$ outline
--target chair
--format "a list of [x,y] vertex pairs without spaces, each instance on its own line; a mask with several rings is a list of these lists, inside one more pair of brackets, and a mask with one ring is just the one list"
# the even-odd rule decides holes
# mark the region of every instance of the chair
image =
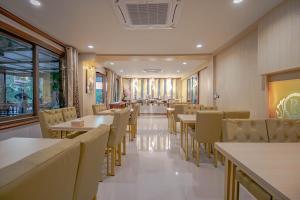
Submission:
[[62,109],[54,109],[52,110],[46,110],[39,112],[39,117],[40,125],[43,137],[44,138],[63,138],[63,133],[65,133],[66,137],[69,138],[73,138],[83,133],[84,132],[79,132],[75,131],[73,132],[53,131],[50,128],[49,130],[49,126],[58,124],[64,122],[64,118],[62,113]]
[[177,131],[177,122],[180,122],[180,119],[178,118],[178,114],[184,114],[184,110],[185,104],[175,104],[174,107],[173,118],[174,122],[173,124],[174,128],[173,129],[176,134]]
[[35,200],[73,200],[74,188],[79,161],[80,147],[79,143],[71,140],[65,140],[31,155],[23,159],[0,170],[0,199],[7,200],[18,200],[22,199]]
[[204,106],[204,110],[218,110],[216,106]]
[[53,131],[49,129],[49,126],[57,124],[64,122],[63,114],[61,109],[55,109],[53,110],[46,110],[39,112],[39,117],[40,125],[42,133],[43,138],[58,138],[62,137],[62,135],[60,136],[58,131]]
[[[127,108],[122,110],[114,113],[114,115],[113,124],[111,125],[109,137],[107,145],[107,175],[112,176],[116,175],[115,174],[115,170],[116,160],[118,166],[121,166],[121,146],[122,138],[125,137],[126,133],[126,127],[127,127],[130,114],[130,112]],[[112,162],[109,162],[109,158],[110,160]]]
[[[184,107],[184,114],[195,114],[198,112],[196,111],[200,111],[202,106],[203,105],[197,104],[189,104],[185,106]],[[193,129],[195,129],[195,124],[189,124],[188,126]]]
[[267,119],[266,121],[268,130],[269,138],[270,142],[300,142],[300,120],[284,119]]
[[68,107],[66,108],[62,108],[62,112],[64,121],[69,121],[73,120],[77,118],[77,113],[75,107]]
[[265,120],[259,120],[239,119],[224,119],[222,123],[222,127],[223,141],[226,142],[269,142],[268,137],[266,124]]
[[73,200],[89,200],[96,199],[96,196],[98,188],[98,183],[101,178],[101,171],[103,163],[105,156],[105,149],[108,141],[109,131],[110,127],[106,125],[103,125],[98,128],[90,131],[84,134],[79,136],[73,139],[80,142],[81,150],[79,164],[75,186],[75,188]]
[[[215,111],[198,111],[197,113],[196,120],[195,131],[192,130],[189,132],[192,137],[195,142],[196,140],[196,163],[198,167],[200,163],[200,145],[201,143],[205,143],[209,145],[209,147],[215,143],[216,142],[220,142],[221,140],[221,132],[222,122],[223,112]],[[217,155],[215,150],[214,149],[214,155],[215,165],[217,168]],[[211,149],[209,149],[209,154],[211,151]],[[194,148],[193,151],[194,153]]]
[[107,106],[104,104],[94,104],[96,105],[92,105],[93,114],[96,115],[100,112],[106,110],[107,110]]
[[129,141],[134,141],[132,140],[136,137],[137,129],[137,121],[139,109],[139,106],[138,105],[134,105],[133,107],[133,111],[130,116],[128,126],[129,124]]
[[224,115],[223,118],[226,119],[249,119],[250,117],[250,111],[224,111]]

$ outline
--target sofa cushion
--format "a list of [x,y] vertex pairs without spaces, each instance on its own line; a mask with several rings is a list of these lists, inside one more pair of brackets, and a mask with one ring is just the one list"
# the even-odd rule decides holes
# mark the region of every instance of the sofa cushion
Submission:
[[284,119],[267,119],[266,121],[267,125],[270,142],[300,142],[300,120]]

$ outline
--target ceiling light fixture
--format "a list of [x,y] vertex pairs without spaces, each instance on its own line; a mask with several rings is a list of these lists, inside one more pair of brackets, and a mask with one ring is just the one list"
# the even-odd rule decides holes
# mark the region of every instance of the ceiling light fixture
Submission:
[[177,70],[177,73],[180,73],[180,70]]
[[234,5],[235,4],[238,4],[244,1],[242,0],[233,0]]
[[123,73],[125,71],[122,69],[121,68],[120,73]]
[[30,3],[33,5],[38,7],[41,6],[41,2],[37,0],[30,0]]
[[95,47],[92,45],[88,45],[88,48],[93,49]]
[[184,62],[181,64],[186,65],[187,65],[187,62]]
[[110,62],[110,65],[114,65],[115,63],[114,62]]
[[202,48],[204,46],[202,44],[198,44],[197,43],[196,48]]

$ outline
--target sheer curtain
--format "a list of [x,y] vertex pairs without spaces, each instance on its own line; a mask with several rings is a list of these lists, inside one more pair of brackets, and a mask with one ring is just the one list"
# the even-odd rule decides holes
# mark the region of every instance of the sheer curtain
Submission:
[[80,118],[80,104],[79,100],[78,77],[78,50],[72,47],[67,47],[66,50],[66,72],[67,78],[66,76],[67,84],[67,105],[70,106],[74,106],[76,109],[77,114]]

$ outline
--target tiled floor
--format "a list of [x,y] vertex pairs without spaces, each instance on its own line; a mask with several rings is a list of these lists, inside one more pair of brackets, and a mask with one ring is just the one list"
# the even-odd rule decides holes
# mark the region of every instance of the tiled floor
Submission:
[[[140,116],[138,122],[138,132],[137,139],[133,142],[129,142],[127,155],[123,157],[123,163],[121,167],[117,167],[116,176],[112,177],[106,177],[103,182],[99,184],[98,195],[98,199],[103,200],[197,200],[223,200],[224,180],[224,168],[221,166],[215,168],[212,161],[203,154],[201,156],[201,164],[199,168],[191,161],[188,162],[184,160],[183,154],[180,149],[179,136],[170,135],[167,130],[167,121],[166,116]],[[252,199],[247,193],[242,190],[240,200],[248,200]]]

